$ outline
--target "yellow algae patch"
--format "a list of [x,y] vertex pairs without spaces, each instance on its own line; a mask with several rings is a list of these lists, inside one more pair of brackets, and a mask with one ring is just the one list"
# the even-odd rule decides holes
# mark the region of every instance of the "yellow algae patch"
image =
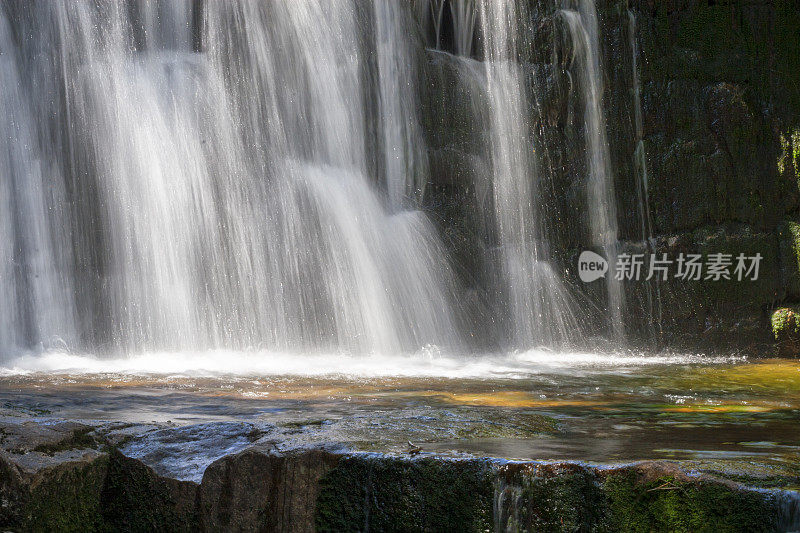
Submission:
[[735,390],[770,391],[800,399],[800,361],[772,359],[738,365],[722,367],[709,367],[693,369],[685,374],[669,380],[671,385],[684,390],[707,391]]
[[594,400],[573,400],[545,399],[533,397],[529,391],[495,391],[462,393],[442,391],[403,391],[389,395],[393,396],[414,397],[435,399],[442,402],[455,405],[466,405],[521,408],[537,408],[568,406],[599,406],[608,403]]

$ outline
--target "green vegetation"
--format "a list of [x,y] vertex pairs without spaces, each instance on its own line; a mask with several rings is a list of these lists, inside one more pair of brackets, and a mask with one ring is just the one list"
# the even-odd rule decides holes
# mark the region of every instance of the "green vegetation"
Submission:
[[94,460],[66,463],[39,473],[32,483],[29,496],[23,507],[21,515],[21,530],[35,532],[79,532],[103,530],[101,491],[105,482],[109,460],[106,455]]
[[740,491],[717,483],[679,480],[672,476],[660,476],[653,479],[638,479],[634,472],[630,471],[611,475],[601,484],[608,499],[611,530],[623,532],[654,531],[689,532],[701,532],[774,531],[775,510],[773,504],[757,493]]

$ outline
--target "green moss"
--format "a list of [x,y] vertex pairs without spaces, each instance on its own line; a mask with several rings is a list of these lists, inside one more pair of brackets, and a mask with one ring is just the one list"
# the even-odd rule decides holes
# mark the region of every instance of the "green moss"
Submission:
[[[111,450],[108,472],[101,495],[103,503],[100,513],[106,526],[115,531],[195,531],[199,524],[193,503],[191,485],[161,478],[141,462],[126,457],[117,451]],[[182,505],[178,498],[182,492],[188,492],[190,506]],[[183,487],[189,491],[181,491]]]
[[796,183],[800,188],[800,129],[796,128],[790,132],[781,133],[779,137],[781,148],[781,152],[777,164],[778,171],[781,175],[791,170]]
[[39,473],[31,486],[30,494],[23,511],[23,526],[21,530],[35,532],[70,532],[103,531],[107,529],[101,517],[101,494],[108,467],[108,457],[104,456],[90,462],[66,463]]
[[492,526],[492,485],[489,468],[481,461],[449,461],[428,458],[410,460],[382,457],[355,456],[342,459],[333,470],[322,479],[318,498],[315,523],[318,531],[476,531],[490,530]]
[[607,529],[606,502],[595,473],[577,465],[568,465],[554,472],[542,473],[523,467],[514,472],[514,465],[501,473],[497,488],[495,512],[500,514],[496,518],[504,531],[601,531]]
[[786,291],[785,298],[794,301],[800,298],[800,224],[792,221],[786,221],[778,226],[777,233],[779,245],[781,266],[782,274],[781,278]]
[[789,267],[795,268],[797,272],[800,272],[800,224],[790,221],[785,224],[786,231],[791,245],[792,258],[795,262]]
[[772,503],[759,493],[736,490],[717,483],[678,480],[671,476],[662,476],[646,481],[638,480],[635,472],[624,472],[608,476],[603,484],[603,489],[608,499],[611,530],[623,532],[656,531],[690,532],[769,531],[775,530],[776,511]]
[[799,337],[800,335],[800,308],[796,307],[784,307],[774,311],[771,316],[771,326],[773,334],[776,340],[780,340]]

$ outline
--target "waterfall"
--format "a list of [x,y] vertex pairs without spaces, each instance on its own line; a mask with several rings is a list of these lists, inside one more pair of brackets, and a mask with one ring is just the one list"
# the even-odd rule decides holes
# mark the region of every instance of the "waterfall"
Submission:
[[639,49],[637,38],[637,29],[635,13],[628,9],[629,26],[628,30],[632,64],[632,77],[635,138],[636,146],[634,155],[637,173],[637,195],[641,224],[641,234],[643,242],[649,239],[652,235],[648,191],[648,177],[644,139],[643,117],[641,103],[641,88],[638,69]]
[[538,199],[540,172],[529,132],[530,103],[527,99],[520,66],[516,59],[519,17],[514,0],[483,0],[479,8],[485,40],[487,91],[490,104],[491,154],[494,208],[502,266],[503,278],[501,291],[507,310],[511,341],[515,347],[559,344],[570,338],[577,330],[569,294],[557,272],[550,266],[548,245],[543,230],[543,207]]
[[778,510],[778,519],[775,525],[777,531],[795,532],[800,530],[800,493],[793,490],[781,490],[773,493],[769,496],[775,503]]
[[[447,49],[462,57],[470,57],[473,52],[473,46],[477,21],[478,11],[475,0],[415,0],[418,19],[424,22],[429,22],[433,29],[433,39],[432,48],[442,50]],[[443,34],[446,22],[452,23],[452,43],[445,43]],[[446,14],[450,15],[446,19]]]
[[455,37],[454,41],[456,54],[466,57],[470,56],[473,50],[473,44],[476,22],[477,11],[474,0],[455,0],[451,4],[452,17]]
[[406,199],[421,201],[427,179],[427,158],[418,115],[420,105],[417,98],[415,63],[412,46],[405,37],[411,32],[411,22],[407,9],[393,0],[374,0],[376,44],[378,68],[379,102],[381,124],[383,131],[383,153],[385,178],[390,204],[396,207],[401,206]]
[[[61,212],[65,200],[63,183],[43,152],[38,149],[39,134],[26,97],[27,89],[20,76],[20,66],[7,17],[0,10],[0,130],[0,297],[3,309],[0,313],[0,352],[27,345],[48,346],[74,342],[77,336],[73,305],[71,280],[63,274],[70,266],[65,247],[58,246],[66,241]],[[47,178],[52,175],[57,177],[51,181]]]
[[[579,0],[577,10],[566,9],[561,11],[571,36],[576,62],[579,67],[579,82],[583,87],[584,109],[584,125],[587,145],[586,160],[588,175],[587,188],[589,219],[594,245],[603,250],[606,257],[612,265],[617,254],[618,242],[618,232],[616,204],[603,105],[603,88],[598,21],[594,0]],[[624,334],[623,315],[624,296],[622,283],[615,279],[613,270],[605,277],[608,302],[609,323],[616,338],[621,339]]]
[[[638,208],[641,231],[641,239],[652,253],[654,247],[649,202],[648,179],[648,173],[644,139],[644,131],[641,98],[641,87],[638,68],[639,52],[636,18],[634,12],[628,9],[628,25],[629,45],[631,56],[635,138],[634,163],[636,176]],[[659,280],[655,278],[646,285],[647,294],[648,316],[653,335],[660,332],[661,318],[661,298]]]
[[434,47],[437,48],[440,46],[443,20],[444,14],[444,9],[446,4],[446,0],[421,0],[423,4],[429,5],[431,18],[433,24],[435,36]]
[[[0,297],[8,302],[0,316],[0,355],[53,349],[101,354],[222,349],[326,353],[410,353],[436,346],[456,350],[466,348],[461,329],[493,328],[487,339],[472,340],[470,346],[513,348],[562,347],[580,340],[578,292],[568,286],[565,263],[580,232],[568,227],[567,210],[585,202],[591,243],[612,260],[618,245],[616,204],[605,119],[598,19],[593,0],[575,0],[559,13],[571,36],[573,55],[570,65],[582,106],[586,149],[585,201],[555,197],[573,185],[558,172],[559,156],[551,146],[562,99],[541,51],[531,50],[534,19],[542,10],[514,0],[309,0],[290,2],[254,0],[0,1],[0,134]],[[630,14],[637,178],[643,240],[651,235],[634,21]],[[608,274],[604,295],[614,336],[623,336],[623,285]]]
[[[130,3],[67,0],[30,4],[2,3],[0,127],[12,159],[0,159],[2,200],[1,233],[0,292],[18,307],[0,318],[2,355],[61,337],[70,349],[104,351],[200,350],[214,348],[397,353],[431,345],[458,347],[452,279],[432,226],[421,212],[401,208],[399,199],[421,188],[418,176],[405,185],[409,165],[425,168],[414,152],[414,119],[402,116],[414,103],[393,101],[406,81],[396,65],[380,60],[382,124],[390,199],[385,202],[375,187],[368,162],[371,143],[365,130],[369,100],[363,31],[370,24],[355,0],[311,0],[303,2],[204,1],[204,28],[195,27],[192,0]],[[383,47],[391,38],[404,47],[400,16],[385,16],[387,5],[375,2]],[[197,53],[194,36],[202,28],[204,53]],[[52,153],[37,153],[38,146],[56,146]],[[11,33],[5,18],[21,27]],[[75,313],[79,328],[69,323]],[[25,84],[36,88],[26,96]]]

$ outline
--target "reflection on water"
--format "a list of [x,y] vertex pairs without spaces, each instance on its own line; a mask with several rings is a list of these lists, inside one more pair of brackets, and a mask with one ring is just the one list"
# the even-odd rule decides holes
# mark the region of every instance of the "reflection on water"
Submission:
[[226,421],[281,428],[283,438],[303,442],[339,442],[366,449],[402,450],[410,439],[430,452],[463,452],[515,458],[620,461],[657,458],[695,460],[702,464],[735,460],[761,465],[769,476],[779,476],[792,486],[800,474],[800,362],[787,360],[706,359],[701,357],[617,358],[589,354],[562,362],[531,353],[497,358],[491,377],[477,378],[476,362],[430,358],[411,361],[406,376],[391,365],[401,363],[384,360],[384,370],[395,377],[381,377],[377,366],[365,359],[336,358],[307,360],[308,375],[280,375],[282,360],[240,373],[244,360],[232,360],[229,368],[235,373],[202,372],[202,363],[181,371],[174,362],[161,373],[136,372],[137,360],[97,361],[98,368],[120,370],[92,373],[86,359],[83,373],[41,373],[19,361],[15,371],[8,366],[0,380],[0,411],[5,415],[111,420],[138,423],[156,422],[182,425]]

